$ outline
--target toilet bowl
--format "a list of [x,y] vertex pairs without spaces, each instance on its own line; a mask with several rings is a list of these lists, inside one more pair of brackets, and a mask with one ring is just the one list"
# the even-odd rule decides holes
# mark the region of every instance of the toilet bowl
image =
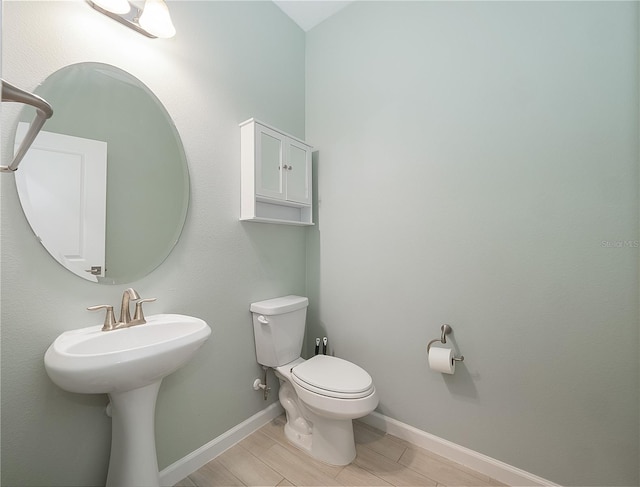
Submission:
[[356,453],[353,433],[352,420],[370,414],[378,406],[378,395],[370,375],[360,367],[344,359],[325,355],[318,355],[307,360],[300,357],[308,299],[297,296],[288,296],[251,304],[258,362],[262,365],[273,368],[280,382],[279,399],[286,412],[285,436],[293,444],[320,461],[333,465],[348,465],[355,457]]
[[378,404],[378,396],[370,376],[361,368],[345,360],[325,355],[318,355],[308,360],[300,359],[275,369],[280,385],[279,399],[287,414],[287,423],[285,427],[285,435],[290,442],[309,453],[312,457],[332,465],[346,465],[352,462],[356,454],[352,420],[366,415],[372,412]]

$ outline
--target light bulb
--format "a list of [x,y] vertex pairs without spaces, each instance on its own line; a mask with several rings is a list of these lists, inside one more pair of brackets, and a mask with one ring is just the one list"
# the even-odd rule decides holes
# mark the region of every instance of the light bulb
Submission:
[[118,14],[126,14],[131,10],[131,6],[128,0],[92,0],[92,2],[101,8],[110,12]]
[[149,33],[160,38],[169,38],[174,36],[176,32],[175,28],[171,20],[168,8],[163,0],[146,0],[143,11],[138,21],[140,26]]

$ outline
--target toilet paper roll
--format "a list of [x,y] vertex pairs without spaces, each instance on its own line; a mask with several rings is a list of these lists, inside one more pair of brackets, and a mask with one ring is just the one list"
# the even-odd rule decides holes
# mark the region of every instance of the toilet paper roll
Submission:
[[453,360],[454,354],[452,349],[448,348],[432,346],[428,353],[428,359],[430,368],[438,372],[449,374],[454,374],[455,370],[455,361]]

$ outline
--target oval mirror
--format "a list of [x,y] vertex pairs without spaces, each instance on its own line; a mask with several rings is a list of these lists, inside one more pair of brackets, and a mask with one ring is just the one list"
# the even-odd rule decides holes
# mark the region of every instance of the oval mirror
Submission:
[[[80,63],[65,67],[49,76],[34,92],[52,104],[54,115],[47,122],[16,172],[16,183],[21,204],[34,233],[54,259],[80,277],[99,283],[120,284],[142,278],[163,262],[177,243],[185,221],[189,198],[189,178],[186,157],[180,137],[168,113],[156,96],[139,80],[121,69],[103,63]],[[16,149],[33,115],[32,108],[24,108],[16,133]]]

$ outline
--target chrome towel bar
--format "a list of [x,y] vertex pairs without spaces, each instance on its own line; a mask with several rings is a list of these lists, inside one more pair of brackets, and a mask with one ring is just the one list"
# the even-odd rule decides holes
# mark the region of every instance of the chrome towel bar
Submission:
[[47,119],[53,115],[53,110],[49,103],[40,97],[32,93],[23,90],[3,80],[0,80],[2,84],[2,102],[16,102],[26,104],[36,108],[36,117],[32,122],[28,131],[21,143],[19,149],[15,154],[12,163],[6,166],[0,166],[0,172],[13,172],[17,170],[19,164],[35,139]]

